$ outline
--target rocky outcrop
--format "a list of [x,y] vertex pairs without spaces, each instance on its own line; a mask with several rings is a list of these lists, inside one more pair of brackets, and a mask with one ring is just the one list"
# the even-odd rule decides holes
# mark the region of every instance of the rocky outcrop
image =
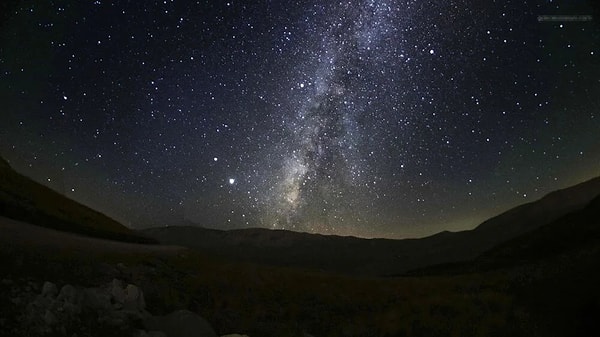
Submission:
[[[153,337],[217,337],[215,331],[205,319],[191,311],[181,310],[162,316],[155,316],[147,311],[143,291],[134,284],[126,284],[117,278],[99,287],[79,287],[67,284],[59,288],[56,284],[46,281],[41,286],[29,280],[25,285],[9,280],[2,280],[2,285],[11,287],[8,298],[12,307],[12,311],[18,311],[11,323],[7,317],[0,318],[0,330],[7,332],[12,336],[101,336],[105,335],[118,336]],[[248,336],[234,334],[227,337],[246,337]],[[0,311],[0,316],[6,312]]]
[[[40,336],[52,334],[65,335],[87,325],[92,329],[96,326],[110,330],[118,331],[117,335],[125,335],[144,319],[152,316],[145,309],[145,304],[142,291],[133,284],[123,285],[121,281],[115,279],[110,283],[101,287],[83,288],[67,284],[61,287],[59,292],[57,286],[50,282],[46,282],[42,285],[39,294],[35,295],[30,291],[15,291],[11,300],[16,307],[21,309],[14,323],[16,330],[24,335]],[[29,285],[29,289],[35,288]]]
[[57,295],[58,291],[57,286],[54,284],[50,282],[45,282],[42,287],[42,291],[41,295],[44,297],[53,297]]

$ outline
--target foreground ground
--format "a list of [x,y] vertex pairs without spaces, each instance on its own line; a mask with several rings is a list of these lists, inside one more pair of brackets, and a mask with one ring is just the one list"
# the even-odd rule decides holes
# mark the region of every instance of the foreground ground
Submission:
[[[0,218],[0,275],[5,279],[39,282],[51,281],[60,285],[68,283],[84,286],[98,286],[116,277],[138,285],[144,290],[149,311],[163,313],[184,308],[199,313],[211,323],[219,335],[235,332],[245,333],[252,337],[263,336],[558,336],[586,336],[597,327],[595,322],[598,306],[600,277],[597,269],[600,253],[597,247],[537,262],[486,272],[451,275],[447,272],[441,275],[385,278],[360,278],[289,268],[260,266],[217,259],[202,253],[176,247],[120,243],[63,233]],[[0,317],[14,317],[11,304],[5,301],[7,288],[3,287],[0,293]]]

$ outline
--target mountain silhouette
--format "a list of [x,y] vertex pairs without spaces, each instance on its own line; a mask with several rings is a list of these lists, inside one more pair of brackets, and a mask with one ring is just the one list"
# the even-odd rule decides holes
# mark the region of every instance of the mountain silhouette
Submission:
[[227,258],[232,258],[243,261],[268,264],[278,266],[289,266],[338,272],[351,274],[384,275],[394,275],[434,265],[469,261],[498,245],[548,224],[572,212],[583,209],[600,194],[600,176],[574,186],[553,192],[536,201],[518,206],[484,222],[473,230],[457,232],[442,232],[425,238],[397,240],[383,239],[366,239],[253,228],[227,231],[197,227],[180,227],[174,226],[146,229],[142,233],[166,244],[180,245]]

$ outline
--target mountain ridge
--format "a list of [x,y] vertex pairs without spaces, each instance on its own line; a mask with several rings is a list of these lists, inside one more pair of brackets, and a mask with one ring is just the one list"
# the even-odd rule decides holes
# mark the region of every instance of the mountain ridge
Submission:
[[173,226],[140,230],[142,234],[152,237],[163,243],[180,245],[225,257],[276,265],[291,265],[307,268],[322,269],[351,274],[364,273],[371,275],[393,275],[438,264],[459,262],[474,259],[481,254],[499,244],[547,224],[569,213],[584,208],[592,199],[600,194],[600,176],[576,185],[552,192],[535,201],[515,207],[485,221],[475,229],[456,232],[443,231],[424,238],[414,238],[397,240],[381,238],[372,239],[255,228],[228,230]]

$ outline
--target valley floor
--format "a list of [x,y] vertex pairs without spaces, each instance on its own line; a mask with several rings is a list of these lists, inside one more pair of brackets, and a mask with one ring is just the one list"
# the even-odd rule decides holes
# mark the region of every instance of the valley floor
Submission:
[[[179,309],[189,309],[206,318],[219,335],[235,332],[244,333],[252,337],[267,336],[565,336],[586,336],[595,327],[594,318],[598,311],[600,277],[597,267],[600,255],[597,247],[574,256],[560,256],[550,261],[482,273],[384,278],[346,276],[323,272],[290,268],[262,266],[215,258],[208,255],[173,246],[129,244],[85,237],[56,231],[0,218],[0,273],[2,279],[41,284],[50,281],[60,286],[68,283],[88,287],[104,284],[115,278],[138,285],[144,292],[149,312],[160,314]],[[3,289],[0,293],[0,312],[4,325],[17,324],[9,320],[17,316]]]

